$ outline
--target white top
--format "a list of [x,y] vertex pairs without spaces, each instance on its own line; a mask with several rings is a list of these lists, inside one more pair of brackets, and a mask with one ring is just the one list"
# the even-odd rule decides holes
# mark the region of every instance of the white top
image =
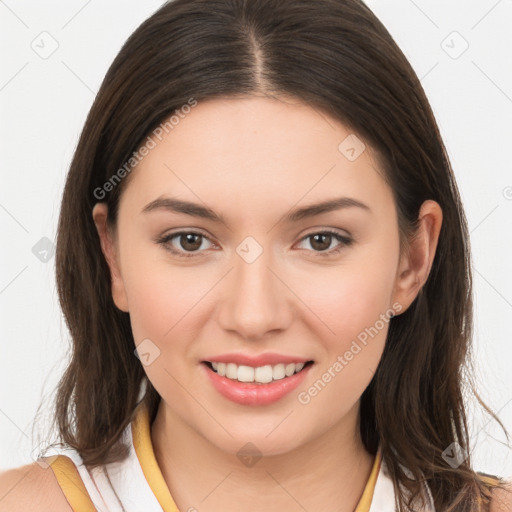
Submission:
[[162,512],[163,510],[151,489],[145,477],[133,446],[131,425],[127,426],[123,435],[124,440],[128,442],[130,449],[129,457],[122,462],[112,463],[94,468],[90,471],[83,465],[82,458],[76,450],[69,448],[56,450],[52,447],[50,455],[66,455],[72,460],[95,507],[101,512]]
[[[88,470],[77,451],[70,448],[49,448],[46,457],[50,456],[53,460],[52,467],[57,476],[57,469],[53,465],[59,454],[69,457],[75,466],[95,509],[101,512],[180,512],[172,499],[159,471],[158,478],[154,478],[154,471],[157,466],[153,451],[149,434],[149,420],[145,409],[141,408],[137,423],[133,422],[127,426],[123,434],[123,439],[130,447],[129,457],[121,462],[111,463]],[[375,465],[379,465],[376,479],[369,478],[369,482],[374,480],[375,484],[370,507],[361,500],[356,512],[395,512],[394,491],[392,480],[388,474],[385,462],[381,459],[379,450],[373,468],[372,475],[377,469]],[[427,486],[425,486],[428,503],[426,508],[417,508],[417,512],[435,512],[431,494]],[[66,476],[63,480],[58,478],[60,484],[67,482],[68,488],[73,475]],[[79,493],[79,486],[75,485],[71,494],[81,494],[80,498],[84,499],[83,490]],[[136,450],[134,444],[134,428],[139,449]],[[153,467],[148,469],[147,459],[148,453]],[[74,499],[70,499],[68,490],[66,496],[72,507]],[[145,456],[141,467],[140,454],[144,451]],[[160,503],[166,502],[165,507]],[[159,497],[155,495],[155,488]],[[166,494],[162,500],[162,493]],[[94,509],[89,505],[90,511]]]

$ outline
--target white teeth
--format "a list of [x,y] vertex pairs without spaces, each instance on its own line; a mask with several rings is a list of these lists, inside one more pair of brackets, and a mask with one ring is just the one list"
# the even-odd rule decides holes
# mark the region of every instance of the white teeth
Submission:
[[285,368],[284,364],[279,364],[275,366],[274,366],[272,370],[273,376],[273,380],[279,380],[285,377],[286,376],[285,372]]
[[[242,365],[240,366],[239,366],[235,377],[231,377],[228,375],[226,375],[230,378],[238,379],[239,381],[244,382],[252,382],[254,381],[255,369],[251,367]],[[236,365],[232,363],[231,362],[229,366],[232,364],[235,368],[236,370]]]
[[272,380],[278,380],[291,376],[304,368],[305,363],[278,364],[274,366],[268,365],[256,368],[244,365],[237,366],[236,364],[232,363],[212,362],[212,367],[219,375],[242,382],[254,382],[263,384],[272,382]]
[[254,372],[254,380],[257,382],[263,383],[267,383],[271,382],[273,377],[273,372],[272,367],[271,365],[267,365],[262,367],[257,367]]
[[222,376],[225,376],[226,372],[226,364],[221,362],[217,363],[217,373]]
[[285,373],[288,377],[294,374],[295,370],[295,364],[291,363],[292,364],[288,364],[285,368]]
[[225,376],[228,378],[233,379],[237,379],[237,365],[233,363],[228,363],[226,366],[226,371]]

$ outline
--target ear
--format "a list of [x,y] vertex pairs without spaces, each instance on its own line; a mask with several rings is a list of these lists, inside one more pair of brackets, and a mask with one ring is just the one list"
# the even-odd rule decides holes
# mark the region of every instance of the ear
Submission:
[[395,283],[393,301],[402,305],[401,313],[408,309],[418,294],[428,278],[435,255],[442,223],[442,210],[439,204],[432,200],[427,200],[422,204],[418,217],[418,226],[417,231],[407,243],[407,247],[401,257]]
[[110,269],[111,277],[111,290],[113,299],[115,304],[120,311],[128,312],[128,303],[125,291],[124,282],[121,274],[117,249],[115,239],[107,225],[108,211],[107,203],[97,203],[94,207],[92,212],[93,218],[100,240],[102,251],[105,258]]

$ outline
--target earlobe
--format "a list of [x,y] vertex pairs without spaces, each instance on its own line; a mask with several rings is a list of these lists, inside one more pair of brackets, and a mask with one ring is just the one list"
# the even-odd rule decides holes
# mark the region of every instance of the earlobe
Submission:
[[436,251],[443,217],[441,208],[438,203],[432,200],[427,200],[422,204],[418,217],[418,228],[412,239],[408,241],[408,246],[401,258],[395,282],[394,300],[399,302],[403,308],[401,312],[407,310],[414,300],[427,280],[432,266]]
[[111,276],[111,291],[114,302],[117,308],[124,312],[128,312],[128,303],[125,291],[124,282],[121,273],[119,265],[118,257],[113,237],[107,225],[108,211],[107,203],[97,203],[94,207],[92,213],[93,219],[99,236],[102,252],[109,267]]

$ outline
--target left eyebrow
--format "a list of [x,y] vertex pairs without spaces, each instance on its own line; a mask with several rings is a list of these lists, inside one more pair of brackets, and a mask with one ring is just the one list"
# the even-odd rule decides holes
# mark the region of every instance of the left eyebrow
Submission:
[[[161,209],[184,214],[226,224],[224,217],[218,214],[209,208],[196,203],[191,202],[168,197],[160,197],[151,202],[144,207],[141,213],[148,213],[152,211]],[[369,206],[353,198],[347,197],[342,197],[334,199],[309,205],[304,207],[293,209],[285,215],[283,220],[288,223],[298,222],[303,219],[345,208],[356,207],[372,213]]]
[[371,213],[371,210],[369,206],[353,198],[347,197],[338,198],[310,205],[290,211],[284,217],[284,221],[288,223],[296,222],[306,218],[341,209],[352,207],[360,208]]

